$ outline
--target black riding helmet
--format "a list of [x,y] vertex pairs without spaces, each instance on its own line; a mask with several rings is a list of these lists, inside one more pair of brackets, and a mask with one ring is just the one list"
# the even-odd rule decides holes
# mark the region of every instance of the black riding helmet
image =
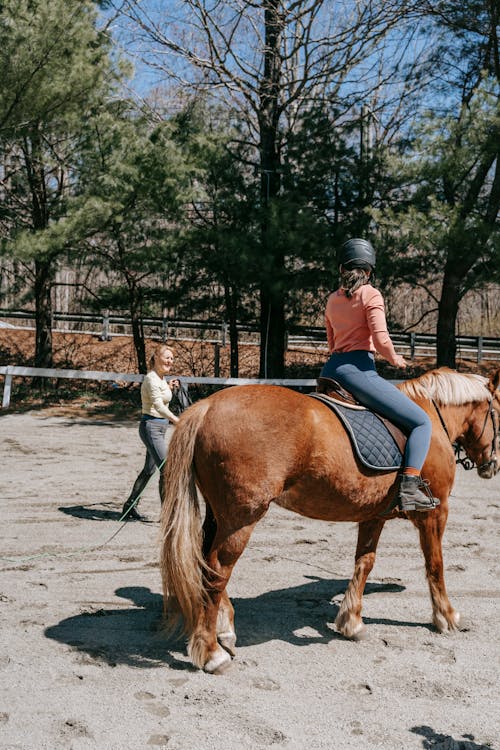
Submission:
[[340,265],[347,269],[360,268],[364,268],[368,267],[374,270],[376,263],[376,254],[374,249],[370,242],[364,239],[358,238],[352,238],[343,243],[340,249],[338,261]]

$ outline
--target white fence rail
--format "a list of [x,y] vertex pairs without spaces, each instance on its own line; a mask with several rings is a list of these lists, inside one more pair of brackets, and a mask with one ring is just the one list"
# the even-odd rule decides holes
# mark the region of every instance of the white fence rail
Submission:
[[[9,408],[12,391],[12,381],[14,377],[35,377],[90,380],[118,382],[141,383],[145,375],[98,371],[65,370],[28,367],[0,366],[0,375],[5,377],[2,402],[2,408]],[[306,386],[313,387],[317,384],[315,379],[278,379],[274,380],[235,378],[205,377],[188,377],[172,375],[171,378],[177,378],[186,384],[200,384],[226,386],[252,384],[270,384],[294,387]]]

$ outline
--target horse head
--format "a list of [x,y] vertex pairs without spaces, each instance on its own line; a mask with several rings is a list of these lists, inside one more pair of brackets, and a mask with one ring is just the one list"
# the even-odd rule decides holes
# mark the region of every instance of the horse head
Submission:
[[499,472],[499,464],[497,455],[500,417],[500,368],[491,375],[487,385],[487,396],[474,410],[465,424],[462,434],[458,436],[457,441],[458,445],[463,447],[468,457],[476,465],[478,474],[481,478],[490,479]]

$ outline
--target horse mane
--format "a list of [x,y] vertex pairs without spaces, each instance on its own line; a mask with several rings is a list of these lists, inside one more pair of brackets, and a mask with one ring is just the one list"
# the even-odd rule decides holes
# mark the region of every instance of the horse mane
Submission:
[[412,398],[430,398],[443,405],[460,405],[474,401],[484,401],[488,394],[487,387],[488,379],[480,375],[471,373],[459,373],[447,368],[442,368],[430,371],[416,378],[411,379],[400,384],[400,389]]

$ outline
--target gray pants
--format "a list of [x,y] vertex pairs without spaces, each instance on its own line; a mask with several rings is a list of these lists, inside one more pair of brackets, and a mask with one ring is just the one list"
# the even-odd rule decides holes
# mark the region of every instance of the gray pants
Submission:
[[[139,435],[146,448],[146,454],[144,466],[135,481],[127,502],[132,502],[142,493],[151,477],[154,473],[156,469],[161,467],[166,457],[168,444],[170,441],[173,431],[173,425],[166,419],[147,419],[143,417],[140,422],[139,429]],[[159,490],[161,502],[163,502],[163,476],[160,468]]]

